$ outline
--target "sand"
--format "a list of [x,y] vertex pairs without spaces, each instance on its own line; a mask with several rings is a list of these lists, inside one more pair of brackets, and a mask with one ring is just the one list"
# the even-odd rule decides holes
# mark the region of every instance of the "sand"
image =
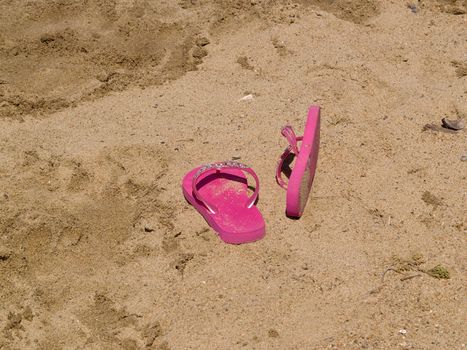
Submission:
[[[467,345],[466,304],[467,162],[460,159],[467,154],[467,131],[443,132],[441,118],[467,118],[466,1],[348,1],[224,1],[220,0],[144,1],[51,1],[1,0],[0,13],[0,349],[462,349]],[[234,158],[253,167],[262,180],[258,206],[266,220],[266,238],[255,243],[237,246],[224,244],[182,196],[180,182],[184,174],[199,164]],[[321,145],[318,168],[308,205],[300,221],[285,217],[285,193],[274,181],[275,164],[286,144],[279,129],[289,122],[300,135],[310,104],[322,106]],[[250,93],[253,99],[239,100]]]

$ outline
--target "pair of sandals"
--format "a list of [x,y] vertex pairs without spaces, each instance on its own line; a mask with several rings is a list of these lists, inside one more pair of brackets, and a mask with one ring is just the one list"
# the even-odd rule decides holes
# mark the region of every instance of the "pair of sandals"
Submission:
[[[251,167],[235,161],[225,161],[212,163],[195,168],[186,174],[182,182],[183,193],[188,202],[195,207],[225,243],[238,244],[256,241],[264,237],[265,233],[265,222],[256,205],[260,189],[258,177]],[[304,133],[300,138],[296,136],[291,126],[282,127],[281,133],[288,140],[289,144],[280,158],[277,168],[276,175],[277,183],[287,191],[286,200],[286,214],[290,217],[300,218],[305,208],[314,178],[317,162],[319,146],[320,116],[320,108],[316,106],[310,106]],[[249,188],[246,174],[250,174],[256,183],[252,196],[247,195]],[[282,178],[283,171],[289,177],[288,184]],[[294,167],[290,170],[290,163],[296,158]]]

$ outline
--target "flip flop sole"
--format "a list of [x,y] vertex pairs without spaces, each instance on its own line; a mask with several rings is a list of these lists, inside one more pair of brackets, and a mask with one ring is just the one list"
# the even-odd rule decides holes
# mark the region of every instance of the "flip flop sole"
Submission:
[[263,238],[265,234],[265,225],[263,217],[256,206],[248,208],[244,205],[248,199],[247,190],[247,179],[242,171],[233,169],[226,169],[219,173],[213,173],[206,176],[199,182],[198,189],[203,198],[207,198],[218,208],[218,212],[214,214],[209,211],[204,204],[193,196],[192,185],[193,177],[199,168],[196,168],[189,172],[184,178],[182,183],[183,193],[186,199],[203,217],[207,222],[218,234],[225,243],[238,244],[252,242]]
[[300,148],[300,151],[290,177],[286,197],[286,214],[291,217],[301,217],[306,206],[313,182],[316,170],[318,156],[320,136],[320,108],[316,106],[311,106],[309,110],[305,130]]

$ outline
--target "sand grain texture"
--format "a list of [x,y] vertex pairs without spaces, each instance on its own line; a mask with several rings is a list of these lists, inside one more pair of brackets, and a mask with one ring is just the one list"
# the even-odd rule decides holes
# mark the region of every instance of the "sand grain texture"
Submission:
[[[462,349],[466,341],[466,303],[467,163],[459,160],[467,151],[467,131],[442,132],[422,126],[441,123],[441,118],[456,119],[466,108],[466,75],[461,73],[467,47],[466,1],[401,1],[178,1],[0,1],[0,344],[0,349]],[[267,236],[257,243],[237,246],[223,244],[181,194],[180,182],[185,172],[205,162],[236,159],[252,166],[261,178],[262,188],[258,205],[266,220]],[[322,106],[321,149],[311,197],[301,221],[284,217],[285,194],[273,178],[277,159],[285,146],[279,127],[291,123],[300,135],[310,103]],[[451,278],[433,278],[427,272],[436,268]],[[250,93],[253,99],[239,100]]]

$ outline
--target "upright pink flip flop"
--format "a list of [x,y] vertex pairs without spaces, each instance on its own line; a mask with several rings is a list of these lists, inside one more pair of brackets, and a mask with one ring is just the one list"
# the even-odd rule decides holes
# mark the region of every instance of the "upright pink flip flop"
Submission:
[[[307,202],[315,174],[318,156],[320,129],[320,108],[317,106],[310,106],[304,134],[301,138],[296,136],[291,126],[282,127],[281,134],[287,138],[289,145],[285,150],[279,161],[276,173],[276,179],[278,184],[282,187],[287,190],[286,201],[286,214],[291,217],[301,217]],[[291,154],[294,154],[296,158],[295,164],[291,172],[288,185],[282,180],[282,173],[285,161],[288,160]],[[301,141],[300,150],[297,141]]]
[[[249,166],[233,161],[218,162],[198,167],[187,173],[183,179],[182,186],[184,195],[188,202],[196,208],[214,230],[218,232],[221,239],[226,242],[236,244],[251,242],[263,238],[265,234],[265,224],[262,216],[255,204],[259,193],[259,180],[256,174]],[[247,179],[244,172],[250,174],[256,182],[254,193],[249,197],[248,192]]]

